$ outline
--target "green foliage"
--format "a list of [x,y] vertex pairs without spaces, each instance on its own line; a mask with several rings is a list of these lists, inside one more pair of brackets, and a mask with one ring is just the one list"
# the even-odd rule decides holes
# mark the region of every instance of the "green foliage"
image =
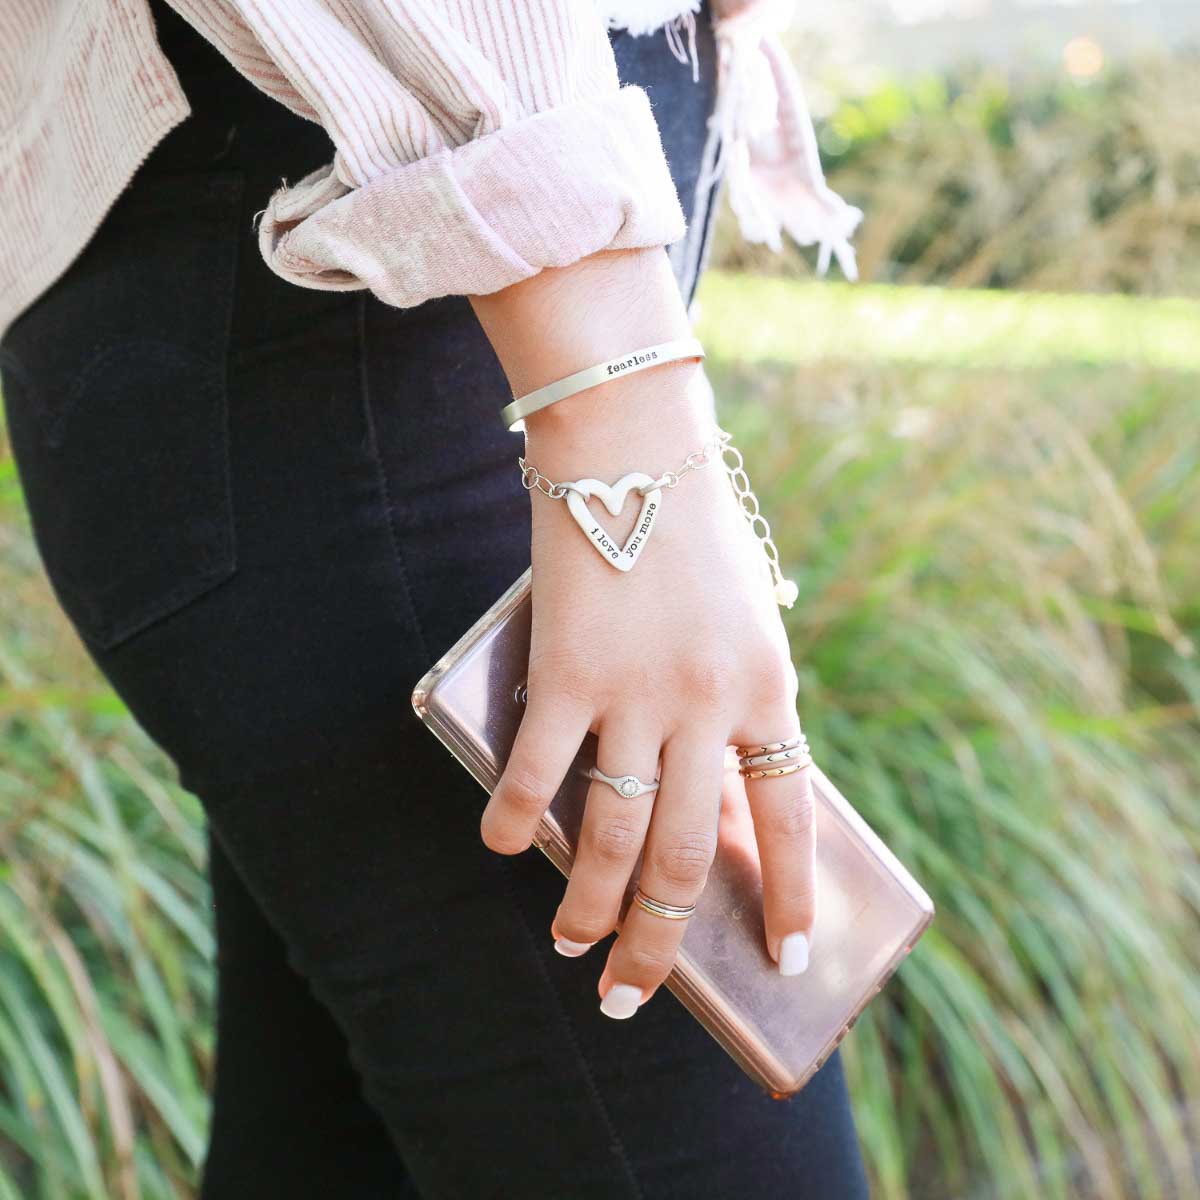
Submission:
[[704,323],[706,350],[744,365],[818,363],[836,359],[984,368],[1029,369],[1075,364],[1136,366],[1190,372],[1200,371],[1200,301],[1188,299],[1017,293],[976,289],[921,288],[822,281],[804,285],[785,279],[709,271],[698,301],[721,317]]
[[[929,933],[844,1044],[857,1108],[880,1197],[1194,1196],[1200,1189],[1190,1148],[1189,1107],[1200,1095],[1200,729],[1200,673],[1193,649],[1200,622],[1200,443],[1193,374],[1064,364],[1034,372],[947,368],[958,356],[953,336],[926,348],[922,365],[880,367],[850,348],[850,364],[789,365],[783,351],[790,331],[796,359],[809,361],[809,327],[793,308],[763,299],[763,281],[713,277],[702,290],[702,338],[720,347],[743,321],[772,353],[717,362],[714,386],[801,596],[786,618],[801,682],[799,709],[818,761],[933,895],[939,913]],[[907,291],[892,295],[890,316],[903,320]]]
[[212,945],[204,870],[204,838],[199,805],[172,783],[166,762],[146,742],[96,674],[54,607],[32,551],[18,503],[13,466],[0,447],[0,1199],[127,1200],[190,1196],[205,1142],[212,1039]]
[[[1166,295],[1200,293],[1200,151],[1189,115],[1200,110],[1200,51],[1139,59],[1081,82],[1064,74],[967,66],[944,75],[889,81],[868,94],[846,97],[817,129],[829,184],[866,213],[856,241],[862,278],[888,282],[1077,291],[1120,291]],[[732,268],[791,275],[804,270],[811,255],[792,246],[783,257],[741,243],[730,214],[724,214],[713,262]]]

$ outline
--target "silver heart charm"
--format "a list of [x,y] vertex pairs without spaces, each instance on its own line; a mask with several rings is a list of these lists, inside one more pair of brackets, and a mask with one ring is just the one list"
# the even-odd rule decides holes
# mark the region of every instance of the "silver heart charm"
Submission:
[[618,570],[627,571],[634,565],[648,539],[661,506],[661,487],[656,487],[645,493],[640,511],[629,538],[623,548],[617,545],[587,507],[587,500],[593,496],[598,497],[611,515],[618,516],[631,489],[654,482],[654,477],[643,472],[632,472],[610,486],[592,477],[561,485],[567,487],[566,498],[568,508],[575,520],[603,558]]

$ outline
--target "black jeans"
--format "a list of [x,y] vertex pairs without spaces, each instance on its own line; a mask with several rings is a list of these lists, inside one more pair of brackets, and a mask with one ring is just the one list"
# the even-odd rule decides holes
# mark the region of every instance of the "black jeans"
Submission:
[[[311,292],[277,280],[259,259],[251,219],[283,176],[293,181],[330,157],[326,135],[257,92],[161,4],[160,34],[196,112],[152,154],[73,267],[11,329],[2,348],[7,419],[39,546],[58,597],[104,673],[202,801],[209,821],[218,952],[218,1043],[212,1134],[202,1194],[215,1200],[522,1197],[859,1198],[867,1189],[838,1054],[793,1101],[774,1102],[757,1089],[665,989],[629,1023],[601,1016],[594,978],[604,947],[581,963],[554,954],[549,928],[564,882],[537,850],[509,860],[485,849],[477,831],[484,793],[411,713],[412,684],[529,563],[529,508],[515,461],[523,443],[497,419],[508,392],[500,367],[463,296],[397,311],[362,293]],[[689,209],[715,78],[707,12],[701,14],[702,82],[655,37],[612,36],[623,79],[648,87],[684,204]],[[701,263],[673,257],[689,297]],[[709,225],[710,204],[688,218]]]

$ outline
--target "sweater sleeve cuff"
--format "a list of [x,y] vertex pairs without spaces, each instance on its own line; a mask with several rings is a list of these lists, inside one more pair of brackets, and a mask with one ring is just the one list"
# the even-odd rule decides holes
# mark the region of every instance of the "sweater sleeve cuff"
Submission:
[[273,194],[259,225],[260,250],[273,271],[297,285],[330,290],[368,289],[389,305],[408,308],[440,295],[491,293],[551,267],[564,266],[603,249],[626,249],[670,244],[684,235],[686,223],[646,92],[628,84],[607,95],[579,100],[547,109],[484,136],[383,173],[361,187],[350,189],[337,177],[336,162]]

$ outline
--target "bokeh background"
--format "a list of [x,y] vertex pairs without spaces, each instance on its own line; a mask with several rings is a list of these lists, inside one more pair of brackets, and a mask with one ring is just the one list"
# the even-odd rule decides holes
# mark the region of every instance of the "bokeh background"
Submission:
[[[741,241],[726,213],[700,299],[700,327],[724,425],[734,433],[800,599],[786,616],[801,682],[800,709],[821,764],[935,898],[936,922],[842,1045],[876,1196],[884,1198],[1200,1197],[1200,237],[1200,6],[1191,0],[1056,4],[1005,0],[845,0],[804,13],[791,44],[803,71],[831,185],[867,213],[856,239],[862,282],[813,279],[811,250],[775,255]],[[55,606],[39,567],[0,428],[0,1200],[191,1197],[204,1145],[212,1058],[213,951],[200,809],[98,676]]]

